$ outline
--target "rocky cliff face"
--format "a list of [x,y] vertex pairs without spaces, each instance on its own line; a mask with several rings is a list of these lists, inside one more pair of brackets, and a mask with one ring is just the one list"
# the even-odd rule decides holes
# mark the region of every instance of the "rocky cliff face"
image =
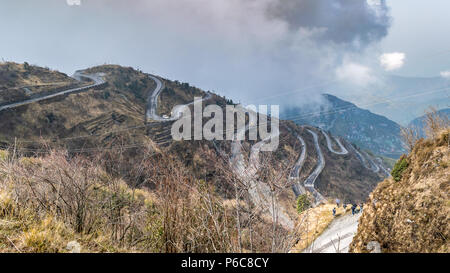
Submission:
[[380,244],[382,252],[450,252],[448,239],[450,235],[449,225],[450,221],[450,203],[449,199],[450,181],[450,169],[449,126],[434,139],[420,139],[408,157],[402,157],[393,172],[393,178],[390,178],[379,184],[370,196],[364,207],[364,211],[359,223],[357,235],[355,236],[350,249],[353,252],[368,252],[366,245],[374,240]]

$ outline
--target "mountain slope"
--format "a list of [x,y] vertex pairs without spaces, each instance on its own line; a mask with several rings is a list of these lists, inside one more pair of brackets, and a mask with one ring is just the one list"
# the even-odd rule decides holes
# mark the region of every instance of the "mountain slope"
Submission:
[[[117,175],[132,188],[136,187],[153,192],[159,184],[155,177],[141,166],[149,154],[156,153],[163,158],[172,158],[184,166],[182,175],[212,186],[220,198],[222,205],[229,204],[233,207],[240,202],[251,202],[242,207],[243,219],[249,216],[245,213],[257,213],[261,232],[271,223],[271,207],[267,208],[268,202],[257,201],[267,199],[270,189],[267,184],[274,175],[282,175],[280,180],[285,184],[276,194],[275,202],[282,214],[278,223],[280,230],[288,230],[297,219],[296,204],[296,195],[292,189],[294,183],[300,191],[296,194],[312,192],[314,197],[337,198],[351,202],[365,201],[370,191],[387,175],[382,170],[386,167],[344,140],[312,126],[299,126],[289,121],[280,121],[280,145],[274,153],[258,152],[262,140],[241,142],[241,163],[247,171],[256,165],[255,175],[259,192],[244,188],[238,203],[235,199],[235,182],[240,176],[231,165],[233,156],[233,141],[173,141],[169,131],[174,120],[164,118],[176,104],[189,104],[197,96],[204,98],[203,105],[216,104],[223,108],[231,102],[222,97],[179,82],[159,78],[165,89],[159,90],[155,81],[149,75],[133,69],[114,65],[106,65],[82,70],[87,74],[102,74],[106,84],[76,93],[68,94],[6,110],[0,112],[0,126],[5,129],[0,132],[0,143],[5,149],[14,146],[18,153],[38,158],[49,153],[49,149],[66,150],[71,157],[84,156],[103,163],[102,167],[110,175]],[[161,119],[148,118],[148,100],[156,91],[162,91],[156,98],[156,113]],[[264,242],[260,251],[268,251],[269,242]],[[297,172],[293,173],[295,160]],[[203,118],[203,124],[209,119]]]
[[[196,141],[191,144],[187,142],[173,143],[170,133],[171,122],[162,122],[148,121],[145,115],[147,107],[147,99],[157,85],[148,75],[134,69],[111,65],[88,68],[82,72],[89,74],[103,73],[107,84],[99,89],[59,97],[0,112],[0,125],[5,129],[0,132],[0,142],[6,147],[15,143],[25,151],[38,151],[43,148],[42,139],[51,139],[52,147],[63,147],[75,152],[96,150],[120,144],[132,150],[151,142],[165,146],[169,146],[169,150],[185,150],[186,161],[191,162],[188,155],[194,155],[194,152],[186,150],[196,149]],[[342,141],[350,151],[349,155],[332,153],[341,148],[332,136],[327,144],[327,134],[313,127],[305,128],[281,121],[281,140],[278,153],[284,157],[290,153],[297,158],[301,152],[301,145],[296,136],[291,134],[286,128],[296,131],[305,141],[308,152],[299,177],[303,182],[317,165],[317,153],[313,138],[305,129],[316,131],[326,165],[317,179],[317,188],[326,196],[352,200],[363,200],[371,190],[386,174],[368,169],[364,161],[370,156],[365,154],[366,159],[360,157],[349,143]],[[165,113],[169,114],[174,105],[189,103],[195,96],[206,97],[206,93],[185,83],[163,79],[165,86],[161,93],[157,110],[161,115]],[[205,104],[216,104],[223,107],[227,104],[227,100],[212,93]],[[227,154],[231,154],[229,141],[218,141]],[[243,145],[249,155],[252,142],[245,141]],[[205,142],[212,148],[211,143]]]
[[10,103],[26,99],[44,93],[50,93],[59,90],[82,86],[82,84],[62,73],[45,68],[24,64],[18,64],[10,62],[5,63],[0,63],[0,106]]
[[449,201],[450,187],[450,168],[449,129],[447,124],[447,129],[442,130],[436,139],[419,140],[408,157],[402,157],[393,172],[394,178],[390,178],[379,184],[370,197],[364,208],[364,212],[360,220],[357,233],[351,245],[351,252],[368,252],[367,244],[373,241],[377,242],[381,247],[382,252],[412,252],[416,253],[429,252],[450,252],[450,246],[448,240],[450,233],[449,227],[450,215],[450,205]]
[[292,117],[297,124],[306,124],[316,126],[327,130],[336,135],[343,137],[348,141],[356,144],[363,149],[372,151],[376,154],[390,157],[397,158],[404,153],[400,136],[400,125],[384,117],[360,108],[353,104],[328,94],[323,95],[325,104],[321,105],[319,109],[310,107],[298,108],[292,108],[283,113],[283,117],[287,118]]

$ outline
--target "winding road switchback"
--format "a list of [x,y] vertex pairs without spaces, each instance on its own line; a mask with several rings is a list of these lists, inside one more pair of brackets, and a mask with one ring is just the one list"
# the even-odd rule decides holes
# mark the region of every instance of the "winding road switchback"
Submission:
[[[160,122],[164,122],[175,121],[181,118],[184,107],[191,105],[196,101],[183,105],[178,105],[174,107],[171,113],[171,117],[166,118],[162,117],[157,114],[158,98],[160,94],[165,88],[165,84],[158,77],[151,75],[147,76],[152,79],[156,84],[155,90],[150,95],[148,100],[147,111],[147,115],[146,113],[147,118]],[[208,92],[206,96],[200,100],[202,101],[207,100],[211,98],[211,93]]]
[[318,135],[314,131],[307,129],[308,132],[312,135],[314,139],[314,143],[318,158],[318,162],[316,167],[313,171],[304,182],[304,185],[313,195],[315,197],[316,205],[325,200],[325,198],[316,190],[314,186],[316,180],[323,170],[325,166],[325,161],[318,140]]
[[340,138],[334,137],[334,138],[336,142],[340,148],[341,151],[338,151],[333,148],[331,141],[331,139],[327,133],[323,130],[321,130],[322,134],[325,136],[328,148],[329,151],[335,154],[340,155],[346,155],[348,154],[348,150],[344,147],[339,139]]
[[[306,144],[304,140],[299,134],[294,131],[292,131],[288,126],[288,131],[294,134],[300,142],[301,144],[301,153],[299,157],[299,158],[294,166],[292,171],[291,171],[289,179],[298,180],[299,180],[300,174],[301,169],[302,169],[305,162],[307,153],[307,149]],[[292,188],[296,197],[300,195],[305,193],[305,189],[300,181],[297,181],[297,183],[293,184]]]

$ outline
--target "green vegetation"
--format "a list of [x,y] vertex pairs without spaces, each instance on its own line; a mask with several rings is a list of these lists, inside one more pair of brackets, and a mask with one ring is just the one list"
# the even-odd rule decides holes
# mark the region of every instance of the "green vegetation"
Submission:
[[[307,124],[317,126],[325,125],[330,126],[329,131],[333,134],[339,136],[346,136],[347,140],[358,145],[363,150],[370,150],[375,154],[394,158],[398,158],[405,150],[402,145],[402,140],[400,134],[400,125],[382,116],[372,113],[367,110],[359,108],[350,102],[341,99],[332,95],[324,94],[323,97],[327,102],[329,109],[352,109],[352,111],[344,111],[326,115],[318,115],[316,116],[308,115],[309,112],[314,111],[312,107],[295,108],[286,113],[287,116],[305,116],[300,119],[296,119],[296,123],[300,124]],[[351,131],[358,132],[354,134],[347,134]],[[322,111],[327,110],[324,107]]]
[[299,195],[299,197],[297,199],[297,211],[299,214],[308,209],[308,207],[309,209],[311,204],[308,198],[307,194],[301,194],[303,195]]
[[4,160],[5,161],[8,157],[9,153],[7,151],[1,150],[0,151],[0,160]]
[[403,155],[397,162],[394,167],[391,173],[391,174],[395,181],[399,182],[402,178],[402,175],[405,170],[408,166],[409,164],[405,155]]

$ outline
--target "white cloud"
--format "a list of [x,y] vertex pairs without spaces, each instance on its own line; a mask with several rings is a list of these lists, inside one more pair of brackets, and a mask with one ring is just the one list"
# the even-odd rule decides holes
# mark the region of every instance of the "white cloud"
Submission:
[[373,6],[377,6],[381,5],[381,1],[379,0],[367,0],[368,5]]
[[379,59],[380,63],[381,66],[387,71],[395,70],[401,68],[404,64],[406,56],[405,53],[398,52],[394,52],[392,53],[386,53],[381,55]]
[[345,63],[336,69],[336,75],[338,79],[343,82],[348,83],[359,86],[366,86],[375,82],[376,82],[376,78],[373,74],[372,70],[368,67],[363,65],[351,62]]
[[81,0],[66,0],[67,4],[70,6],[75,6],[73,5],[80,6],[81,4]]
[[446,70],[448,71],[444,71],[440,72],[441,77],[448,79],[450,79],[450,70]]

